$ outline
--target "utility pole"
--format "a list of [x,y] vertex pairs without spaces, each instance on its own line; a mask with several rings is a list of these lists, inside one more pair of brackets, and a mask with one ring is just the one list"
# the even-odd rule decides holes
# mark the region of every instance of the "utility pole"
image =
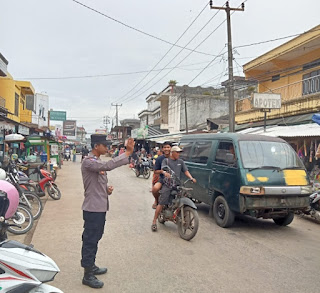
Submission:
[[186,126],[185,127],[187,135],[188,133],[188,125],[187,110],[187,101],[186,97],[187,98],[186,94],[186,90],[184,87],[184,93],[183,91],[184,98],[185,114],[185,122]]
[[225,10],[227,15],[227,23],[228,45],[228,66],[229,76],[228,85],[229,107],[229,132],[235,132],[235,117],[234,96],[234,89],[233,68],[233,57],[232,48],[231,27],[231,22],[230,11],[244,11],[244,3],[241,4],[241,8],[231,8],[229,5],[229,1],[226,2],[225,7],[219,7],[213,6],[213,2],[214,1],[210,0],[210,8],[213,9]]
[[[118,107],[121,107],[123,105],[121,104],[114,104],[112,103],[111,105],[116,107],[116,126],[118,126]],[[118,137],[118,130],[117,132],[117,139]]]

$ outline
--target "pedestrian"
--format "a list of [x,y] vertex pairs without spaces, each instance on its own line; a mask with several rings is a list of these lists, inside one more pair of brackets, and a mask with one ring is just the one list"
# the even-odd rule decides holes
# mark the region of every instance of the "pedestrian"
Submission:
[[82,148],[82,153],[81,164],[83,160],[87,155],[88,157],[89,152],[88,148],[86,147],[88,146],[84,146],[83,150]]
[[73,162],[76,162],[76,148],[74,147],[72,151],[73,157]]
[[92,152],[86,157],[83,160],[81,168],[84,187],[84,201],[82,207],[83,212],[84,228],[82,236],[82,253],[81,265],[84,269],[84,275],[82,283],[92,288],[102,288],[104,283],[97,279],[95,275],[105,274],[108,268],[100,268],[95,264],[95,260],[98,247],[98,243],[104,233],[104,229],[106,217],[106,213],[109,209],[109,203],[108,196],[113,192],[113,186],[107,184],[108,181],[106,171],[110,171],[116,168],[129,163],[129,157],[132,153],[134,148],[134,141],[131,137],[128,140],[125,153],[115,158],[108,161],[102,161],[99,156],[106,154],[107,150],[107,135],[92,134],[91,137]]

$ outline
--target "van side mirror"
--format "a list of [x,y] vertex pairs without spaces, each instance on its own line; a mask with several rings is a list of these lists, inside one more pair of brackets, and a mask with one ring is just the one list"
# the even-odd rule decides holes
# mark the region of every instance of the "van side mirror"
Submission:
[[231,164],[235,163],[235,159],[234,155],[230,153],[226,153],[225,162],[229,164]]

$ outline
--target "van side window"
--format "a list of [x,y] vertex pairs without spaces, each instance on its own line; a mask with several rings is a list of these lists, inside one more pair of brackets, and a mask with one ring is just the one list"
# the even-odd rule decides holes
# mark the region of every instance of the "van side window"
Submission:
[[179,147],[183,149],[183,152],[180,153],[180,158],[185,161],[190,161],[190,154],[193,144],[193,142],[181,142],[179,145]]
[[227,163],[226,159],[227,155],[228,154],[232,154],[234,158],[234,162],[236,162],[236,158],[234,148],[234,146],[232,142],[220,142],[216,153],[215,161],[218,162]]
[[191,157],[191,161],[195,163],[206,164],[207,164],[208,158],[210,154],[212,143],[211,141],[199,141],[195,143]]

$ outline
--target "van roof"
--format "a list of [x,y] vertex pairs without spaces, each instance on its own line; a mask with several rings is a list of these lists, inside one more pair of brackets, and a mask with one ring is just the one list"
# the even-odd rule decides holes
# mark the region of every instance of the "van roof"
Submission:
[[282,139],[277,137],[273,137],[261,135],[251,134],[230,133],[208,133],[204,134],[196,134],[184,135],[181,139],[181,141],[186,140],[190,140],[207,139],[211,140],[212,139],[230,139],[234,141],[269,141],[280,142],[284,142],[286,141]]

